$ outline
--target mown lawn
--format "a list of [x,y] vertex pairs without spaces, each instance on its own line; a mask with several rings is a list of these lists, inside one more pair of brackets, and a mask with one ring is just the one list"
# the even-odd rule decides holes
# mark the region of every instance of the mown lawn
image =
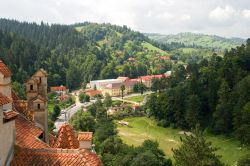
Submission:
[[[134,117],[130,118],[123,119],[128,122],[130,127],[124,126],[118,124],[118,128],[119,134],[123,141],[128,144],[137,146],[141,144],[145,139],[151,139],[159,141],[160,148],[164,151],[166,155],[172,158],[173,153],[172,152],[172,148],[177,148],[181,144],[180,139],[180,133],[179,135],[180,130],[169,128],[165,128],[157,126],[155,121],[151,119],[144,117]],[[213,146],[219,147],[218,154],[222,156],[221,160],[227,164],[234,165],[241,156],[245,155],[250,152],[250,150],[246,148],[240,148],[239,145],[240,145],[238,141],[232,138],[227,138],[220,136],[208,135],[207,137],[209,141],[211,141]]]
[[144,99],[145,95],[140,95],[138,96],[126,97],[123,99],[136,102],[142,102]]

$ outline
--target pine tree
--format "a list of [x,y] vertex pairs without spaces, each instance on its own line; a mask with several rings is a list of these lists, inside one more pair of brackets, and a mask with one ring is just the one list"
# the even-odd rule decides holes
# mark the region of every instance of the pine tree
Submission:
[[122,100],[124,96],[125,86],[124,85],[121,85],[120,90],[121,90],[121,94]]
[[186,109],[186,115],[185,117],[187,122],[189,126],[189,128],[193,128],[198,124],[200,124],[201,118],[201,103],[199,97],[196,95],[190,95],[187,100]]
[[178,148],[180,149],[175,149],[173,150],[174,156],[173,156],[176,162],[176,166],[223,166],[224,164],[220,162],[219,157],[221,156],[217,156],[215,153],[217,149],[218,148],[213,148],[211,142],[207,142],[207,141],[202,131],[201,132],[197,126],[196,128],[191,135],[185,135],[185,136],[181,141],[183,144]]
[[214,131],[218,133],[228,133],[231,131],[232,127],[232,106],[230,102],[230,89],[226,81],[224,80],[223,79],[220,88],[218,92],[219,100],[217,105],[216,110],[213,115],[214,119]]

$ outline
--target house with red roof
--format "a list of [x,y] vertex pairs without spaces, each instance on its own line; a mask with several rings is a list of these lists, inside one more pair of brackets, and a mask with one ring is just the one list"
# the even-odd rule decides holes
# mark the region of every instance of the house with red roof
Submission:
[[52,86],[50,87],[50,91],[56,92],[59,93],[63,93],[68,91],[68,90],[65,86],[61,85],[62,86]]
[[160,59],[163,60],[171,60],[170,56],[168,55],[164,55],[166,56],[160,56]]
[[155,78],[160,79],[165,77],[165,75],[163,74],[159,74],[161,75],[152,75],[142,76],[138,78],[140,82],[141,82],[148,88],[150,88],[152,85],[152,79]]

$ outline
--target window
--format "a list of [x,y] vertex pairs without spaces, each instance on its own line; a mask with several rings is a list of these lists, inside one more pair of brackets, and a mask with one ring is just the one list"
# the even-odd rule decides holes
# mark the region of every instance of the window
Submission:
[[41,108],[40,104],[37,104],[37,108],[40,109]]
[[42,81],[42,78],[40,76],[39,80],[41,84]]
[[30,89],[32,92],[33,88],[33,85],[30,85]]

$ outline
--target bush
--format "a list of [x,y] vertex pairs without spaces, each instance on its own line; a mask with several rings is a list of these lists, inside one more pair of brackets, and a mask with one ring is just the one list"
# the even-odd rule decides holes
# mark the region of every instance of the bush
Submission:
[[81,103],[88,102],[90,101],[90,96],[85,93],[80,93],[79,95],[79,99]]
[[53,111],[51,115],[51,120],[54,121],[55,121],[60,114],[61,110],[61,108],[57,105],[55,105],[53,109]]

